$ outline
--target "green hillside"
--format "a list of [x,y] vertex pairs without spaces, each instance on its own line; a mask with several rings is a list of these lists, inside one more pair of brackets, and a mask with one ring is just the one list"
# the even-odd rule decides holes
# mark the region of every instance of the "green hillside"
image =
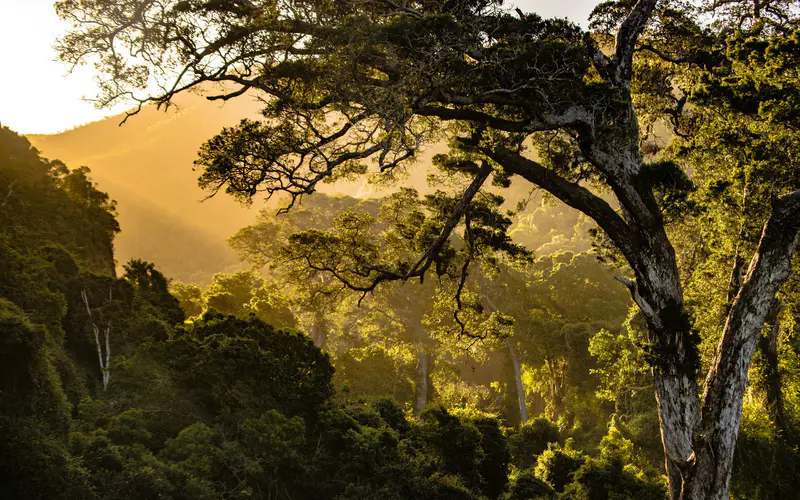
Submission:
[[29,140],[45,157],[62,159],[68,165],[85,165],[91,167],[91,176],[117,203],[120,224],[124,229],[115,241],[116,259],[121,263],[133,257],[159,262],[169,276],[188,281],[206,281],[211,273],[236,267],[236,258],[227,248],[226,239],[238,229],[251,222],[255,213],[222,196],[202,202],[206,195],[197,185],[193,164],[198,147],[222,127],[233,124],[258,106],[246,100],[221,105],[209,102],[199,96],[193,95],[183,99],[178,109],[165,113],[148,107],[120,127],[122,116],[116,116],[55,135],[32,135]]

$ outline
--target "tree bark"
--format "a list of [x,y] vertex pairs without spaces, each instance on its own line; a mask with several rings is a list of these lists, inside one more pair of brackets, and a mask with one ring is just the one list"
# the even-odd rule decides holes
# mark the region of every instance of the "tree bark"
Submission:
[[654,8],[655,0],[639,0],[618,31],[615,53],[610,59],[600,52],[595,57],[595,67],[616,92],[615,98],[621,105],[606,116],[579,117],[570,125],[577,133],[579,146],[585,158],[600,171],[619,202],[620,215],[592,192],[516,152],[503,149],[483,152],[502,165],[507,172],[521,176],[592,218],[616,245],[631,266],[636,279],[622,279],[647,321],[653,360],[654,384],[672,498],[686,500],[723,500],[728,498],[733,455],[741,418],[742,402],[755,345],[777,291],[789,277],[791,256],[795,250],[800,219],[800,190],[778,200],[766,225],[756,254],[731,306],[714,362],[706,378],[703,398],[699,398],[697,338],[686,310],[674,250],[667,236],[663,216],[647,176],[640,146],[638,121],[630,92],[632,58],[637,39]]
[[523,425],[527,423],[528,419],[528,414],[523,383],[521,376],[521,367],[517,355],[509,338],[506,338],[506,344],[509,351],[515,378],[517,395],[518,397],[518,404],[520,412],[520,424]]
[[781,324],[780,315],[782,308],[781,300],[776,300],[767,323],[769,327],[767,335],[760,338],[758,347],[763,356],[765,365],[765,390],[767,410],[771,419],[783,438],[792,444],[795,439],[793,430],[785,416],[782,381],[779,365],[779,343],[781,332]]
[[729,498],[730,480],[736,442],[742,414],[743,399],[747,383],[749,369],[758,339],[774,306],[776,294],[791,275],[791,259],[797,246],[800,226],[800,189],[776,201],[773,205],[773,212],[764,229],[758,248],[730,312],[710,371],[706,379],[700,424],[693,438],[694,452],[683,471],[682,499],[697,500],[725,500]]
[[800,218],[800,190],[777,200],[749,269],[732,304],[712,368],[707,375],[703,397],[699,398],[697,339],[685,307],[674,250],[666,234],[663,217],[651,190],[639,175],[644,165],[638,147],[638,127],[631,122],[626,135],[622,129],[627,117],[617,122],[616,133],[627,138],[631,144],[627,151],[601,149],[607,143],[590,136],[581,146],[586,157],[604,173],[620,204],[622,218],[600,199],[580,186],[559,178],[536,162],[505,149],[492,155],[509,172],[520,175],[593,218],[622,252],[634,272],[635,280],[619,278],[630,290],[632,297],[646,318],[654,363],[654,387],[658,406],[671,498],[692,500],[727,499],[734,448],[741,418],[742,401],[755,345],[775,295],[789,276]]
[[552,130],[567,127],[575,133],[583,157],[599,171],[619,202],[619,213],[593,192],[535,161],[504,147],[479,149],[509,173],[519,175],[593,219],[622,253],[633,271],[635,279],[622,279],[647,321],[653,362],[654,386],[659,412],[671,497],[676,500],[723,500],[728,498],[733,455],[741,418],[742,402],[754,349],[775,294],[789,277],[791,256],[795,249],[800,218],[800,190],[778,200],[766,225],[757,251],[733,301],[714,361],[705,381],[702,399],[698,382],[699,356],[691,320],[686,310],[674,249],[667,235],[663,216],[649,179],[640,146],[640,131],[631,93],[632,62],[638,38],[654,9],[657,0],[638,0],[618,30],[614,55],[609,58],[599,51],[595,54],[594,67],[606,81],[617,105],[600,112],[576,112],[557,117],[544,116],[534,130]]
[[[523,425],[528,422],[528,414],[523,383],[521,377],[521,367],[515,349],[514,349],[509,337],[506,337],[506,345],[509,351],[515,378],[517,395],[518,397],[518,405],[520,413],[520,424]],[[483,297],[489,311],[493,313],[499,311],[487,293],[483,293]]]

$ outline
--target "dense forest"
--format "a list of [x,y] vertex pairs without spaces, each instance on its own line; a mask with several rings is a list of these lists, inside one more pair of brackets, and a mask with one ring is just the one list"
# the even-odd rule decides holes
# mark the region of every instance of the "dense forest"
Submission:
[[[73,28],[57,43],[63,62],[95,64],[100,84],[99,103],[136,102],[118,132],[92,125],[57,137],[30,138],[0,126],[0,499],[185,499],[680,500],[800,498],[800,197],[799,116],[800,4],[789,0],[664,1],[614,0],[597,4],[588,30],[488,0],[128,0],[61,0],[55,9]],[[197,233],[177,211],[161,216],[151,190],[186,201],[192,195],[181,174],[148,167],[158,150],[169,147],[164,128],[138,125],[192,90],[216,102],[259,97],[260,114],[249,103],[229,109],[221,130],[172,128],[185,137],[166,158],[178,158],[192,147],[199,195],[238,201],[249,213],[226,205]],[[115,243],[127,220],[153,223],[154,234],[140,228],[124,244],[126,256],[142,248],[166,261],[116,260]],[[88,168],[46,158],[53,152],[77,136]],[[119,218],[115,185],[123,203],[145,207],[132,219]],[[234,226],[224,250],[209,238]],[[101,177],[89,170],[95,159],[104,165]]]

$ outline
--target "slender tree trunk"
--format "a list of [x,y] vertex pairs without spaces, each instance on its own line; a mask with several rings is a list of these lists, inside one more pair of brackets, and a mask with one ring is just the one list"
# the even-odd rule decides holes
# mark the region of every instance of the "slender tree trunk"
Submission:
[[509,338],[506,338],[506,343],[512,363],[516,384],[516,388],[518,399],[518,404],[520,412],[520,421],[521,425],[527,424],[528,418],[528,414],[523,383],[521,376],[521,370],[517,355]]
[[767,409],[771,419],[783,437],[789,442],[794,442],[795,438],[793,430],[785,417],[785,410],[783,396],[782,380],[779,367],[779,358],[778,354],[781,329],[780,315],[782,308],[781,300],[776,300],[768,322],[769,327],[768,334],[759,338],[759,349],[765,360],[765,386]]
[[[104,331],[105,354],[100,337],[100,329],[94,320],[86,291],[82,289],[81,295],[91,322],[98,356],[100,370],[102,375],[103,389],[105,391],[110,380],[110,338],[111,324],[110,321]],[[111,291],[109,291],[109,301],[111,298]]]
[[[521,368],[515,349],[507,336],[506,340],[506,344],[509,351],[515,378],[517,395],[518,397],[518,405],[520,412],[520,422],[523,426],[528,420],[528,414],[523,383],[521,377]],[[488,294],[484,293],[483,296],[489,311],[493,313],[499,311],[491,299]]]
[[324,349],[327,341],[327,327],[321,313],[315,313],[311,331],[311,337],[314,345],[321,349]]
[[773,203],[773,213],[765,226],[758,249],[751,262],[749,269],[731,309],[710,371],[706,379],[703,397],[701,418],[692,440],[694,453],[682,468],[683,485],[680,498],[690,500],[727,500],[729,496],[731,472],[742,412],[743,399],[747,384],[748,372],[758,340],[775,306],[776,294],[791,275],[791,258],[797,246],[800,226],[800,190]]
[[420,347],[416,369],[416,392],[415,415],[418,417],[426,407],[428,399],[429,363],[429,358],[424,347]]
[[546,404],[550,409],[547,416],[550,420],[556,421],[561,415],[565,413],[564,404],[564,379],[563,366],[560,362],[545,358],[544,365],[549,375],[548,385],[549,399]]
[[[101,365],[103,380],[103,389],[106,390],[110,379],[110,338],[111,324],[110,321],[104,332],[105,348],[105,360],[103,364],[101,361]],[[98,354],[101,354],[99,348],[98,350]],[[99,347],[99,341],[98,343],[98,349]]]

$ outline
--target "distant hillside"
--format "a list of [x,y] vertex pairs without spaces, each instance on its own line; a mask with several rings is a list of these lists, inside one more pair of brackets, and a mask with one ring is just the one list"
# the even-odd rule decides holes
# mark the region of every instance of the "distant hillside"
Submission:
[[237,259],[227,246],[226,239],[237,230],[253,221],[257,210],[244,208],[225,196],[219,196],[201,203],[206,194],[197,186],[197,173],[192,170],[198,147],[225,126],[233,125],[243,117],[253,115],[258,109],[257,104],[248,99],[233,100],[223,105],[212,103],[199,96],[191,95],[183,98],[177,111],[161,112],[149,107],[120,127],[121,115],[93,123],[56,135],[32,135],[27,138],[47,157],[60,159],[72,168],[83,165],[91,167],[93,179],[118,202],[119,219],[122,230],[115,242],[115,253],[120,264],[133,257],[154,261],[169,276],[180,280],[206,282],[212,273],[231,269],[237,265]]
[[[192,168],[199,146],[226,126],[234,125],[244,117],[255,117],[259,107],[258,103],[245,97],[222,104],[208,101],[199,95],[184,95],[178,102],[178,109],[165,112],[148,107],[121,126],[122,116],[116,116],[54,135],[32,135],[27,138],[45,157],[62,160],[72,168],[83,165],[91,167],[93,179],[118,202],[119,219],[122,231],[115,240],[115,254],[120,265],[132,257],[154,261],[166,275],[182,281],[207,282],[213,273],[232,270],[240,264],[227,245],[227,239],[239,229],[252,223],[263,203],[256,202],[251,208],[242,207],[223,194],[202,202],[206,195],[197,185],[197,174]],[[364,197],[380,195],[378,190],[359,182],[322,186],[321,191],[344,193]],[[426,191],[425,174],[411,173],[410,185]],[[422,156],[419,166],[426,164],[434,151]]]

